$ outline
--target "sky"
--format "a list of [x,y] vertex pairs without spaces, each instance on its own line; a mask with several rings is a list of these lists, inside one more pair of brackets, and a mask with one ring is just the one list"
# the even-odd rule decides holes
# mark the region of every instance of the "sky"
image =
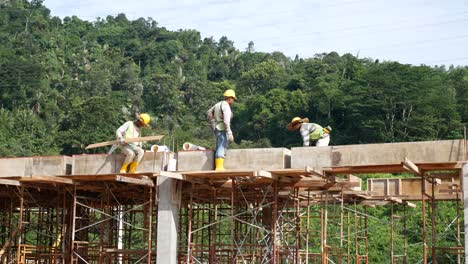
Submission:
[[151,18],[158,22],[159,26],[172,30],[185,29],[194,29],[200,32],[203,37],[211,37],[218,39],[224,36],[233,41],[236,48],[243,51],[252,40],[256,51],[267,52],[279,51],[292,58],[297,54],[302,58],[312,57],[318,53],[336,51],[341,55],[346,53],[375,59],[396,61],[416,65],[468,65],[468,5],[465,0],[303,0],[115,0],[45,0],[44,5],[51,10],[51,15],[62,18],[75,15],[85,20],[94,21],[99,17],[124,13],[128,19]]

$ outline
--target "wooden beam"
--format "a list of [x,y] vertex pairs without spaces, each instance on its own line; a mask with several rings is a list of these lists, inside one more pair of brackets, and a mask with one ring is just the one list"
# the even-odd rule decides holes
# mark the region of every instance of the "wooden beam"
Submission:
[[306,166],[305,169],[305,171],[309,173],[310,174],[318,176],[322,178],[325,178],[325,175],[321,172],[317,170],[315,170],[315,169],[308,166]]
[[[142,137],[127,139],[126,138],[125,143],[141,142],[152,141],[156,141],[160,140],[165,136],[163,135],[155,135],[157,136],[152,136]],[[85,149],[89,149],[94,148],[106,146],[117,144],[120,144],[120,141],[114,140],[112,141],[108,141],[96,143],[88,145]]]
[[405,158],[405,160],[402,164],[404,169],[405,169],[415,174],[420,176],[422,175],[420,170],[417,165],[415,165],[412,161],[407,158]]
[[6,185],[15,186],[19,186],[22,184],[19,181],[15,180],[4,179],[0,179],[0,185]]
[[49,176],[45,175],[41,176],[35,176],[37,175],[33,176],[27,176],[16,178],[21,182],[45,182],[50,183],[69,184],[74,184],[73,180],[61,177],[53,176]]
[[115,180],[119,182],[123,182],[132,184],[141,185],[145,186],[154,187],[154,182],[149,179],[138,179],[124,176],[120,175],[116,175],[115,178]]
[[272,179],[276,178],[278,177],[273,176],[271,172],[266,171],[262,170],[257,171],[253,172],[253,176],[256,177],[260,177]]
[[386,201],[390,201],[391,202],[400,204],[404,204],[403,200],[395,197],[389,197],[385,198]]
[[431,183],[434,183],[436,185],[440,185],[442,184],[442,180],[438,178],[426,178],[427,181]]

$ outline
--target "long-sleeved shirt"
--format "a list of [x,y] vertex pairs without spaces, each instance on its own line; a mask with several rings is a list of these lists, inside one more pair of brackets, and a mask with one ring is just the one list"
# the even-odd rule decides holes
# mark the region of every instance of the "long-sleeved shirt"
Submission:
[[[140,131],[139,127],[133,124],[133,121],[128,121],[126,122],[116,130],[116,136],[119,141],[121,138],[125,138],[127,130],[132,126],[133,128],[133,134],[132,132],[133,138],[135,138],[139,137]],[[130,145],[132,144],[137,145],[141,147],[142,146],[142,142],[134,142],[136,143],[131,143]]]
[[303,139],[303,146],[309,146],[310,144],[310,135],[315,132],[318,128],[319,129],[322,135],[321,137],[324,137],[329,135],[325,133],[323,133],[323,129],[320,125],[313,123],[304,123],[301,125],[300,132]]
[[[230,106],[226,101],[221,101],[216,104],[207,111],[207,114],[208,118],[215,127],[218,130],[223,131],[225,130],[227,134],[232,134],[232,131],[230,125],[231,120],[233,116]],[[225,125],[223,126],[219,124],[221,121]],[[217,115],[221,115],[219,116],[217,118]],[[221,120],[216,120],[219,119]]]

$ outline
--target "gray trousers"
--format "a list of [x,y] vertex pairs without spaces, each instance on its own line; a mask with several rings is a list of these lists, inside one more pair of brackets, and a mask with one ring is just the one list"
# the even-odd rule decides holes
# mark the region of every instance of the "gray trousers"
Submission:
[[142,159],[144,155],[144,150],[138,146],[134,145],[124,144],[122,147],[122,154],[123,152],[126,156],[124,163],[130,163],[133,161],[137,162],[139,163]]

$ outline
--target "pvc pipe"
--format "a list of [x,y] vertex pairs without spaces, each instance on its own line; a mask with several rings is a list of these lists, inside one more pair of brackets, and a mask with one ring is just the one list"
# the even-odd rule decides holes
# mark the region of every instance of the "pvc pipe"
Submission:
[[170,151],[168,147],[165,145],[152,145],[150,151],[153,152],[166,152]]
[[183,150],[206,150],[206,148],[196,145],[193,144],[188,142],[185,142],[183,145]]

